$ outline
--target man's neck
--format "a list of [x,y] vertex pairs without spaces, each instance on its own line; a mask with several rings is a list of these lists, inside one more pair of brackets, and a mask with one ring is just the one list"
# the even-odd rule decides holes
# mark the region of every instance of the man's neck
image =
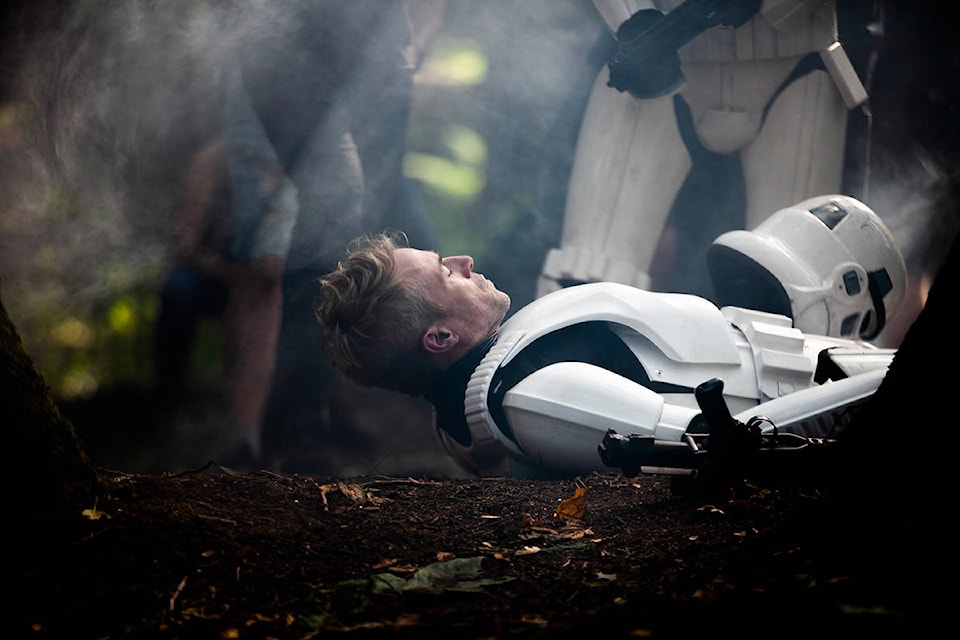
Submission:
[[496,333],[467,340],[461,339],[457,345],[448,351],[436,355],[436,361],[441,370],[446,371],[474,351],[480,346],[491,340],[496,334]]
[[443,367],[445,373],[450,372],[455,369],[469,367],[471,371],[479,362],[489,349],[491,345],[496,341],[497,334],[495,333],[477,341],[468,348],[461,350],[459,356],[451,361],[447,366]]
[[488,352],[496,340],[498,334],[493,334],[478,343],[469,351],[448,367],[444,369],[435,383],[424,395],[437,407],[437,399],[451,393],[459,397],[463,396],[461,391],[452,392],[453,389],[460,389],[466,385],[479,363]]

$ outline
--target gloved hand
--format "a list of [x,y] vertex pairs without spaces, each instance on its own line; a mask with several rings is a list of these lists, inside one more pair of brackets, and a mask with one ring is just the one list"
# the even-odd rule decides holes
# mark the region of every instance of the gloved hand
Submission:
[[620,91],[625,91],[640,99],[650,99],[670,94],[680,88],[685,81],[677,52],[663,27],[664,14],[654,9],[644,9],[636,12],[618,28],[616,35],[618,42],[618,52],[608,64],[610,75],[608,85]]
[[617,29],[618,52],[609,63],[610,77],[608,85],[620,91],[626,91],[638,98],[647,99],[668,95],[679,89],[685,81],[677,52],[685,44],[705,30],[720,25],[735,28],[742,26],[759,10],[763,0],[688,0],[665,15],[656,9],[638,10]]

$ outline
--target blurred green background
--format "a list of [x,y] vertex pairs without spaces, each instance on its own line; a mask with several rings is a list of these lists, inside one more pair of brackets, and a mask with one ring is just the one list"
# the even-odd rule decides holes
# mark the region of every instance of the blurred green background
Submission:
[[[0,108],[0,280],[4,302],[28,350],[56,395],[65,400],[87,397],[119,386],[149,388],[152,384],[152,337],[160,284],[170,263],[171,222],[190,158],[217,122],[211,103],[225,33],[215,19],[215,1],[172,0],[162,3],[79,0],[68,3],[19,3],[6,8],[3,50],[4,75]],[[495,0],[484,2],[449,1],[444,24],[418,74],[403,173],[416,182],[444,253],[467,253],[519,302],[529,298],[543,252],[559,235],[560,211],[537,210],[561,199],[579,117],[596,65],[589,55],[602,28],[588,2]],[[220,376],[220,335],[215,319],[203,324],[191,368],[194,385],[215,388]],[[527,249],[520,255],[513,249],[519,241]]]

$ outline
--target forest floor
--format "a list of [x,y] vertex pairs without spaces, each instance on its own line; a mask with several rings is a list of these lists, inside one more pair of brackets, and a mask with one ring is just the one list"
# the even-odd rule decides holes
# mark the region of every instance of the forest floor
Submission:
[[840,636],[914,638],[939,627],[948,615],[952,578],[919,550],[928,533],[898,511],[841,500],[813,483],[746,482],[702,495],[675,491],[667,475],[629,477],[618,471],[559,481],[372,475],[349,477],[267,471],[239,473],[213,461],[195,468],[159,473],[100,470],[108,488],[90,503],[25,525],[25,548],[11,549],[24,570],[10,587],[23,602],[11,638],[257,638],[368,637],[548,638],[589,636],[667,638]]

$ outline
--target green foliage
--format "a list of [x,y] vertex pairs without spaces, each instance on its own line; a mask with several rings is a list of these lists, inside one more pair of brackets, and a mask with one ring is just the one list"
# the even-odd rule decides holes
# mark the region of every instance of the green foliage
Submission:
[[25,339],[30,345],[31,351],[37,354],[37,365],[43,372],[56,396],[65,399],[89,396],[102,389],[121,384],[152,385],[153,328],[158,304],[156,290],[143,287],[136,291],[120,293],[98,301],[87,309],[78,309],[62,315],[49,312],[40,316],[25,332]]

